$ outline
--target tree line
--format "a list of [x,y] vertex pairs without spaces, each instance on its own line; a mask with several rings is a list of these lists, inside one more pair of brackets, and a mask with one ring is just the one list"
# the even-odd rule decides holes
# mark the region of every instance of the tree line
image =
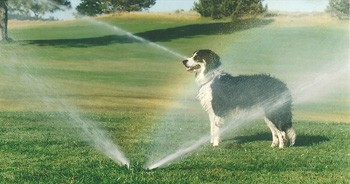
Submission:
[[[30,16],[28,15],[33,15],[38,18],[48,12],[53,12],[59,10],[66,10],[71,8],[71,4],[70,0],[0,0],[0,40],[8,40],[7,31],[8,12]],[[218,19],[226,17],[230,17],[234,18],[244,16],[246,15],[259,14],[267,11],[267,6],[263,8],[262,1],[264,0],[199,0],[199,2],[195,2],[193,9],[199,13],[202,17],[210,17],[214,19]],[[80,15],[93,16],[118,12],[122,12],[141,11],[146,10],[156,4],[156,0],[81,0],[81,3],[76,8],[76,9]],[[334,14],[340,18],[349,18],[349,0],[329,0],[329,5],[327,8],[327,12]]]
[[[8,13],[11,13],[29,16],[33,15],[38,18],[48,12],[54,12],[58,10],[66,10],[71,9],[71,4],[70,0],[0,0],[0,40],[8,40],[7,31]],[[76,8],[79,14],[83,15],[92,16],[111,13],[119,11],[124,12],[137,11],[141,11],[149,8],[155,4],[157,0],[81,0],[81,2]]]

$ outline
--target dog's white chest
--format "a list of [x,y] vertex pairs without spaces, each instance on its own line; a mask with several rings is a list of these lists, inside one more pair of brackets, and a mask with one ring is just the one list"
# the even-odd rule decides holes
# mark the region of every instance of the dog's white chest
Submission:
[[204,85],[200,88],[198,96],[197,96],[200,101],[201,104],[205,111],[209,112],[212,111],[212,99],[213,99],[212,95],[212,91],[211,86],[212,82],[208,82],[208,83]]

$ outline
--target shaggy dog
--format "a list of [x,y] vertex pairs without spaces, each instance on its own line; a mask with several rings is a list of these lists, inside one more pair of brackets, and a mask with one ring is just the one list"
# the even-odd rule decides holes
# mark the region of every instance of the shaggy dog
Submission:
[[220,127],[228,117],[236,112],[244,110],[249,110],[254,107],[262,109],[265,116],[265,120],[271,131],[273,139],[271,147],[275,147],[279,144],[279,148],[283,148],[288,139],[290,146],[294,145],[296,137],[295,131],[292,127],[292,112],[291,114],[292,98],[290,92],[284,83],[279,80],[268,75],[249,75],[233,76],[223,71],[219,56],[210,50],[199,50],[194,52],[192,57],[182,61],[188,72],[195,72],[196,81],[200,87],[198,97],[204,109],[209,115],[211,130],[211,142],[214,146],[218,146],[220,141],[219,134]]

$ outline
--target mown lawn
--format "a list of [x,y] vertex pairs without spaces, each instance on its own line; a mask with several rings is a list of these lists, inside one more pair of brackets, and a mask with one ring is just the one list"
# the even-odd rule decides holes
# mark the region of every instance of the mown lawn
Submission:
[[[22,113],[14,112],[8,113],[2,112],[0,116],[1,132],[0,152],[2,156],[0,160],[1,166],[0,178],[3,183],[14,182],[18,183],[27,182],[59,183],[63,182],[86,183],[114,183],[118,182],[133,183],[188,183],[192,182],[199,183],[218,182],[231,183],[340,183],[349,181],[349,166],[350,162],[349,147],[350,141],[349,124],[343,123],[295,122],[295,127],[298,131],[298,141],[294,147],[282,150],[270,148],[270,133],[263,121],[255,121],[244,127],[225,135],[220,147],[214,148],[208,143],[167,167],[149,171],[142,168],[152,152],[153,133],[144,136],[134,132],[130,127],[141,127],[143,123],[152,124],[152,117],[145,115],[116,114],[112,115],[100,114],[84,114],[84,116],[99,122],[101,126],[107,127],[114,140],[119,143],[131,161],[130,169],[115,163],[98,152],[78,136],[79,128],[73,128],[65,123],[66,119],[56,113]],[[204,131],[200,127],[193,130]],[[139,131],[148,132],[142,127]]]
[[[186,56],[198,49],[206,48],[214,50],[220,55],[227,71],[234,74],[268,73],[285,81],[293,92],[310,83],[315,84],[295,96],[294,115],[294,125],[298,135],[296,146],[282,150],[270,148],[271,136],[268,128],[260,118],[224,134],[221,146],[215,149],[208,143],[178,159],[165,167],[152,170],[143,169],[146,165],[209,133],[209,121],[196,99],[196,85],[191,74],[186,73],[180,58],[129,37],[123,33],[85,20],[78,20],[55,22],[10,22],[9,32],[14,42],[0,45],[0,181],[4,183],[193,183],[346,183],[350,181],[350,146],[349,75],[336,75],[340,69],[348,66],[349,30],[347,22],[335,20],[325,15],[281,15],[254,19],[248,18],[231,23],[227,21],[215,21],[192,15],[171,15],[135,14],[131,13],[96,18],[100,21],[117,26]],[[73,110],[81,120],[88,120],[106,132],[106,136],[116,142],[132,164],[130,169],[116,163],[98,151],[85,139],[81,126],[68,114]],[[337,76],[334,80],[314,81],[323,74],[327,74],[327,79]],[[307,100],[300,100],[304,93]]]

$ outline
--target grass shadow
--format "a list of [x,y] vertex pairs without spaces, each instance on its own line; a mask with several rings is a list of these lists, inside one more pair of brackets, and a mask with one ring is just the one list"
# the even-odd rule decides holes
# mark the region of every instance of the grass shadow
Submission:
[[198,24],[194,24],[182,26],[174,28],[163,29],[159,30],[154,30],[141,33],[137,33],[136,35],[144,38],[153,42],[166,42],[177,39],[182,38],[190,38],[198,36],[216,35],[220,35],[229,34],[239,31],[245,30],[258,27],[265,26],[273,22],[272,18],[267,20],[263,19],[249,18],[251,19],[239,19],[233,22],[220,22],[216,23]]
[[30,45],[47,46],[51,46],[65,48],[73,47],[84,48],[96,46],[101,46],[113,44],[117,43],[121,44],[136,43],[140,43],[141,41],[133,39],[130,37],[126,35],[108,35],[106,36],[97,37],[89,38],[65,39],[42,40],[31,40],[23,41],[21,42],[25,45]]
[[[272,137],[271,133],[265,132],[261,132],[263,133],[258,133],[253,135],[245,136],[238,136],[231,139],[224,139],[223,142],[233,141],[237,141],[240,144],[249,143],[247,142],[264,141],[272,141]],[[312,145],[324,142],[326,142],[330,141],[330,139],[324,136],[310,135],[297,135],[297,137],[296,142],[294,146],[299,147],[312,146]]]
[[[166,42],[177,39],[182,38],[190,38],[198,36],[217,35],[230,34],[235,32],[267,25],[273,22],[273,20],[265,19],[261,19],[252,18],[248,19],[244,19],[238,20],[234,22],[222,22],[214,23],[194,24],[165,29],[154,30],[138,33],[133,34],[143,38],[152,42]],[[141,41],[137,39],[131,37],[127,35],[106,35],[106,36],[87,38],[65,39],[39,40],[32,40],[20,41],[24,44],[43,46],[68,47],[82,47],[80,48],[95,46],[104,46],[112,44],[141,43]]]
[[324,142],[326,142],[330,141],[330,139],[324,136],[316,136],[304,135],[300,135],[298,136],[297,137],[296,142],[294,146],[299,147],[308,146],[312,146],[312,145]]
[[243,136],[239,136],[232,138],[223,140],[223,142],[230,141],[236,141],[240,144],[249,143],[247,142],[264,141],[268,141],[272,140],[272,138],[271,133],[263,132],[259,133],[253,135]]

